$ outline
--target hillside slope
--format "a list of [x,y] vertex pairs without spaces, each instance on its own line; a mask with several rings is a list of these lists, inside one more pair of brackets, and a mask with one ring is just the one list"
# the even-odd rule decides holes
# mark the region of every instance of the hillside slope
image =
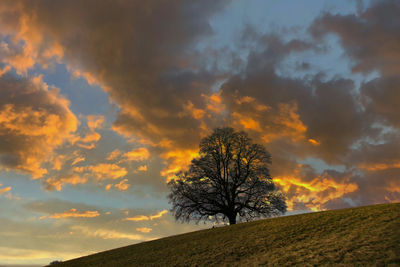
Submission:
[[53,266],[204,266],[208,265],[217,266],[250,266],[265,265],[269,266],[308,265],[320,265],[400,266],[400,203],[396,204],[386,204],[282,217],[205,230],[169,237],[103,252],[61,263]]

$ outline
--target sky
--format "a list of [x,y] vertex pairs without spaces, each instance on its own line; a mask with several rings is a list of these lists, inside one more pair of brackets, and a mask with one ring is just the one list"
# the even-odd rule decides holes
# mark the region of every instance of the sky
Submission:
[[177,171],[184,170],[197,154],[199,141],[217,127],[229,127],[246,131],[254,141],[265,146],[272,156],[271,174],[277,186],[287,196],[288,214],[318,211],[400,201],[400,49],[400,3],[394,0],[370,1],[195,0],[101,1],[92,0],[74,1],[33,1],[5,0],[0,2],[0,265],[25,264],[47,264],[54,260],[65,260],[117,247],[211,227],[211,224],[183,224],[175,221],[170,211],[167,183]]

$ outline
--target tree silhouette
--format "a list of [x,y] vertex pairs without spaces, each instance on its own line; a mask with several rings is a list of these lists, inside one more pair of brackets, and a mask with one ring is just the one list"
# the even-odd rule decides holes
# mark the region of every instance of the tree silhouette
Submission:
[[235,224],[238,214],[240,220],[249,220],[259,217],[265,217],[282,214],[286,211],[285,197],[276,190],[268,168],[271,163],[271,156],[262,145],[254,144],[245,132],[237,132],[230,128],[217,128],[211,135],[201,140],[199,157],[192,160],[188,171],[178,173],[176,178],[167,183],[171,191],[168,197],[173,206],[172,210],[177,220],[188,221],[193,220],[198,221],[203,220],[227,221],[231,224]]

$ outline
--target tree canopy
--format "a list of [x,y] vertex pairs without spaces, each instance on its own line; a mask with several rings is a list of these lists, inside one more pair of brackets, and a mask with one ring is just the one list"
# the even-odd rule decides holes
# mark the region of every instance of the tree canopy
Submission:
[[167,183],[172,192],[168,196],[173,206],[172,210],[176,218],[185,221],[196,220],[194,221],[206,220],[227,221],[231,224],[235,224],[238,216],[240,220],[251,220],[255,218],[283,214],[287,208],[285,198],[281,192],[277,191],[270,175],[269,168],[271,161],[271,154],[261,145],[254,143],[245,132],[237,132],[231,128],[216,128],[211,135],[202,139],[200,143],[199,157],[193,159],[187,171],[178,173],[176,178]]

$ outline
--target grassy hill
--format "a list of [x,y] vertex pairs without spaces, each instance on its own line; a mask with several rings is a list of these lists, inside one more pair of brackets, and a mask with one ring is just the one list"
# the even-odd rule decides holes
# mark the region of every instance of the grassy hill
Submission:
[[260,265],[275,266],[290,266],[294,265],[305,266],[349,266],[400,266],[400,203],[396,204],[386,204],[297,215],[256,221],[218,228],[199,231],[170,237],[111,250],[64,262],[53,266],[208,266],[256,266]]

